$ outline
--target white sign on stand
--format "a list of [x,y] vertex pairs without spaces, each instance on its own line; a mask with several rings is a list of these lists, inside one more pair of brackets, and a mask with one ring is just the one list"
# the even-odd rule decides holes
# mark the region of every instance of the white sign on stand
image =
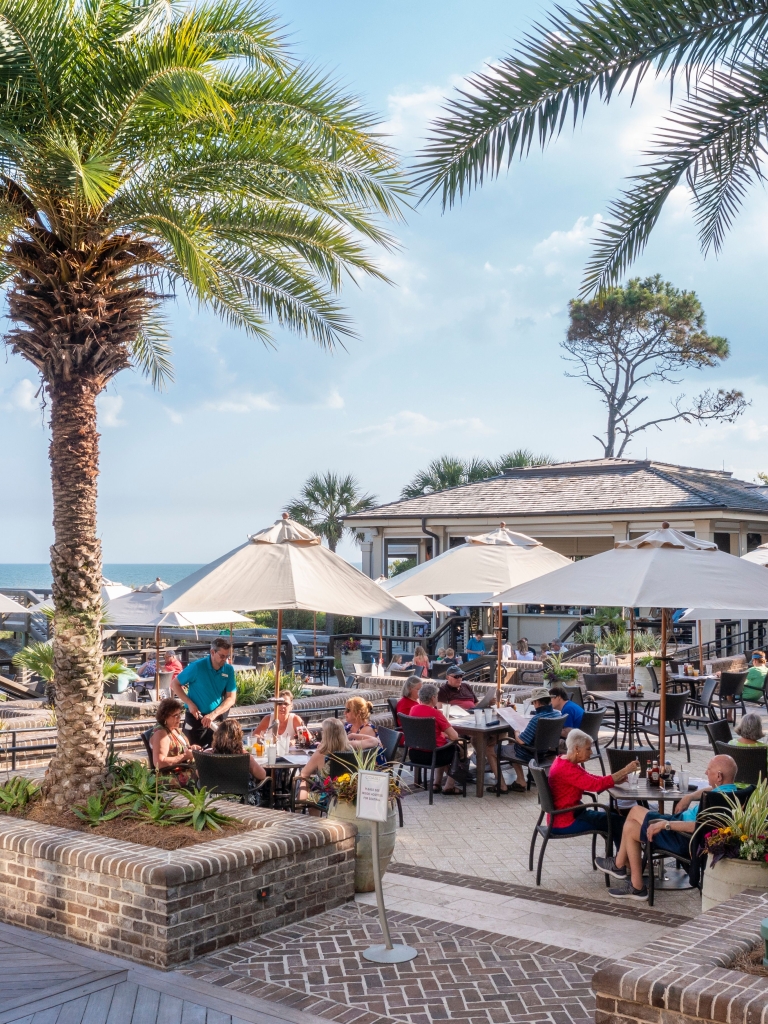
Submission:
[[357,799],[356,818],[371,821],[372,862],[376,895],[381,927],[386,942],[382,945],[374,945],[363,951],[363,957],[370,961],[381,963],[397,963],[409,961],[418,956],[418,950],[403,944],[393,945],[388,927],[382,889],[379,853],[378,830],[379,823],[387,823],[388,817],[391,773],[387,771],[362,771],[357,772]]

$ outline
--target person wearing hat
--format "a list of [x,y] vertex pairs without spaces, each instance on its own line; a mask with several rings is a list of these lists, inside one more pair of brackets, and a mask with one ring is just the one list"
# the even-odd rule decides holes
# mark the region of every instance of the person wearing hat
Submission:
[[[438,691],[437,698],[440,703],[454,705],[469,711],[477,704],[477,698],[472,689],[464,680],[464,672],[456,665],[447,670],[445,682]],[[496,777],[498,786],[503,794],[508,791],[508,787],[499,769],[496,754],[495,738],[488,736],[486,747],[486,758],[493,773]]]
[[742,695],[744,699],[758,703],[762,700],[766,676],[768,673],[768,667],[766,664],[766,654],[761,650],[757,650],[752,653],[751,664],[747,674],[747,677]]
[[[534,709],[534,713],[529,722],[521,732],[515,736],[513,744],[514,756],[527,763],[536,754],[532,745],[534,741],[539,718],[546,717],[559,717],[559,712],[552,707],[550,692],[546,687],[537,687],[532,690],[530,697]],[[517,780],[513,786],[513,790],[525,789],[525,778],[522,765],[514,764]]]
[[438,701],[442,704],[449,704],[458,706],[470,711],[477,702],[477,698],[472,689],[464,680],[464,672],[459,666],[452,666],[447,671],[445,681],[440,687],[438,693]]

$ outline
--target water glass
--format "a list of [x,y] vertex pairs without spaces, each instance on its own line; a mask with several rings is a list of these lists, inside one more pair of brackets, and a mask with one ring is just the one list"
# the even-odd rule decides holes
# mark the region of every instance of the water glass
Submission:
[[681,769],[678,774],[679,790],[684,793],[688,791],[690,776],[689,771]]
[[277,752],[275,744],[269,743],[266,748],[267,758],[267,764],[271,766],[276,764]]
[[638,790],[638,779],[639,775],[638,771],[634,771],[627,775],[627,780],[630,790]]
[[276,754],[283,757],[287,756],[290,751],[290,738],[287,732],[286,733],[278,736],[276,742]]
[[475,709],[474,712],[475,726],[483,726],[485,723],[485,714],[483,709]]
[[494,720],[494,708],[485,708],[484,711],[485,724],[490,725]]

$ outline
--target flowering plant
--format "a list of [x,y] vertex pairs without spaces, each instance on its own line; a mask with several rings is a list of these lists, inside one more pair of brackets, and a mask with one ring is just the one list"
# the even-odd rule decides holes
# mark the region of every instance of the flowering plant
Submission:
[[713,864],[724,858],[768,862],[768,782],[761,780],[743,807],[736,797],[727,797],[728,809],[710,815],[719,826],[707,833],[704,840],[704,850],[711,855]]
[[357,651],[361,649],[361,642],[351,637],[342,643],[341,647],[342,653],[346,654]]
[[[358,771],[366,770],[376,770],[376,751],[372,749],[355,751],[357,766],[358,770],[345,773],[334,778],[329,775],[313,778],[310,784],[311,791],[318,794],[326,802],[332,798],[352,803],[357,801],[357,794]],[[400,781],[391,773],[389,779],[389,797],[390,801],[401,795],[403,788]]]

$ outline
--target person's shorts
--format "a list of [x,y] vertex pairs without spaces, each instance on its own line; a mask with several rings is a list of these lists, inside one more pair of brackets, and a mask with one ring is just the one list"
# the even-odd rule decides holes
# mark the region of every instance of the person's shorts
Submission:
[[[667,851],[671,854],[689,858],[690,834],[663,830],[655,835],[653,839],[654,849]],[[647,842],[647,829],[650,823],[655,820],[676,821],[683,820],[681,815],[671,814],[664,814],[649,811],[646,815],[641,826],[640,835],[641,844]]]

